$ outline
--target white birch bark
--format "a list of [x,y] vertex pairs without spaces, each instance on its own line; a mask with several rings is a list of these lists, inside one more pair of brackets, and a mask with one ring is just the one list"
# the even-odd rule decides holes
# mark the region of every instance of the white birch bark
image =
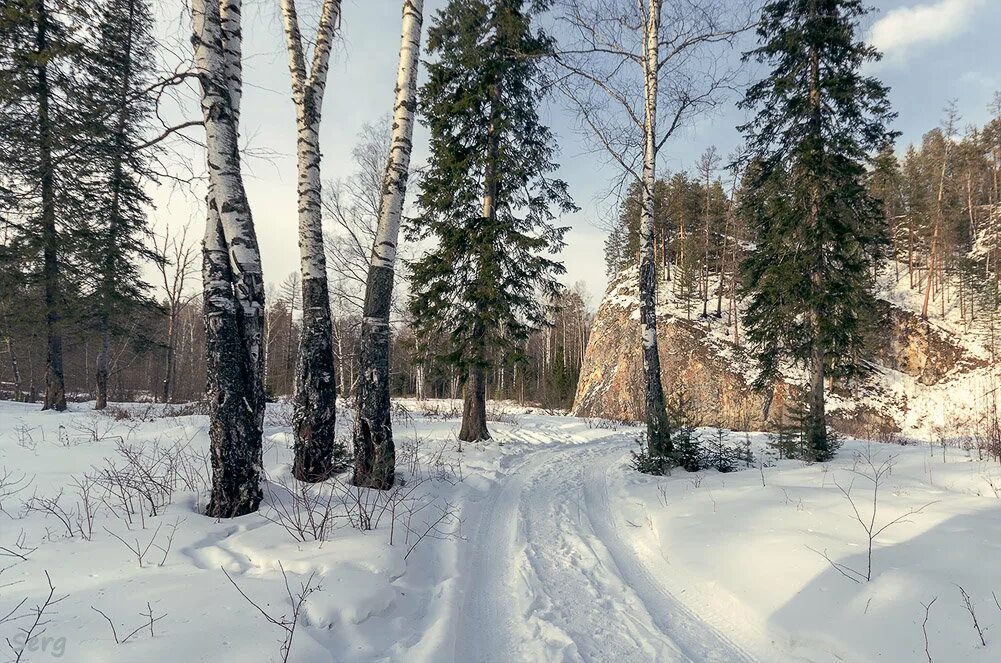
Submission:
[[302,278],[326,278],[326,268],[323,248],[322,231],[319,130],[331,48],[340,17],[341,0],[324,0],[311,67],[307,70],[299,22],[294,0],[279,0],[282,11],[291,78],[292,97],[295,104],[298,134],[297,164],[298,168],[299,220],[299,235]]
[[201,105],[206,136],[206,156],[209,175],[206,230],[203,248],[203,276],[204,312],[207,342],[207,388],[210,405],[210,436],[212,448],[213,487],[207,514],[216,517],[236,517],[256,510],[261,499],[262,431],[264,409],[263,364],[264,291],[259,248],[242,177],[238,141],[238,123],[241,88],[241,33],[239,0],[192,0],[194,64],[201,90]]
[[399,233],[409,173],[416,99],[416,83],[423,16],[423,0],[403,0],[400,56],[395,90],[394,113],[389,156],[383,186],[379,218],[368,270],[361,339],[360,360],[361,375],[358,387],[358,414],[353,432],[356,461],[354,480],[356,484],[388,489],[394,482],[395,452],[390,414],[389,371],[390,311]]
[[643,67],[644,77],[644,141],[642,183],[642,206],[640,224],[640,264],[639,268],[640,320],[645,386],[645,399],[648,442],[651,452],[664,457],[672,451],[661,377],[657,335],[655,259],[654,248],[654,196],[656,177],[656,162],[658,149],[656,127],[658,97],[660,20],[663,0],[649,0],[645,19]]
[[404,0],[403,11],[400,56],[395,90],[394,115],[389,156],[380,209],[380,216],[371,257],[371,266],[394,269],[397,253],[397,245],[408,178],[412,148],[413,125],[416,108],[416,84],[423,16],[423,0]]
[[[240,64],[231,61],[240,57],[240,0],[224,0],[219,6],[211,0],[192,0],[195,66],[202,88],[201,104],[206,134],[206,147],[209,172],[209,199],[210,217],[216,215],[220,224],[234,284],[234,292],[245,321],[250,323],[246,340],[255,367],[263,368],[262,338],[264,293],[259,246],[242,179],[238,142],[238,122],[241,91]],[[219,249],[214,231],[206,234],[210,248]],[[222,29],[224,15],[228,28]]]
[[332,456],[335,443],[336,387],[331,320],[322,225],[319,131],[331,49],[340,18],[341,0],[323,0],[311,65],[308,71],[295,0],[278,0],[282,12],[297,127],[298,221],[303,307],[302,337],[297,357],[293,420],[295,443],[294,475],[302,481],[324,481],[333,473]]

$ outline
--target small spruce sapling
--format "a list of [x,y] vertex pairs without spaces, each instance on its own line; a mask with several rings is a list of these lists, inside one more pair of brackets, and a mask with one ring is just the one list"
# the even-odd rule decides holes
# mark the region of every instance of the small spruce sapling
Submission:
[[703,455],[699,437],[696,431],[696,423],[690,400],[683,390],[679,390],[669,402],[668,407],[668,419],[672,439],[674,443],[674,463],[689,472],[696,472],[704,468]]

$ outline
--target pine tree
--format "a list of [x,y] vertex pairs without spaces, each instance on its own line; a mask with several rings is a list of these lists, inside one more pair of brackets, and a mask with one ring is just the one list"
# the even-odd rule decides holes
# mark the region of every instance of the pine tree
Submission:
[[163,260],[145,241],[151,236],[147,213],[151,203],[142,185],[150,178],[149,157],[142,144],[154,103],[149,89],[152,78],[153,19],[146,0],[107,0],[99,7],[95,42],[87,51],[84,67],[86,85],[81,96],[81,113],[87,138],[80,160],[86,173],[88,196],[93,218],[86,247],[88,264],[93,266],[94,284],[87,310],[100,339],[96,379],[96,410],[107,406],[111,338],[126,331],[126,324],[138,308],[156,309],[158,304],[149,296],[150,286],[142,275],[143,264],[148,261],[156,263]]
[[828,441],[825,411],[825,381],[828,376],[847,378],[863,376],[863,334],[866,321],[876,306],[868,264],[882,241],[880,205],[864,189],[866,161],[895,138],[886,125],[894,117],[887,100],[887,90],[877,79],[860,74],[863,65],[879,59],[878,51],[854,38],[867,11],[860,0],[776,0],[765,4],[758,29],[759,47],[746,55],[772,68],[769,76],[749,88],[741,106],[758,110],[753,120],[742,127],[755,163],[743,209],[756,234],[757,245],[744,264],[751,299],[745,317],[749,339],[757,348],[761,370],[758,385],[777,378],[784,360],[807,366],[810,372],[808,441],[819,461],[834,453]]
[[431,133],[429,164],[420,184],[418,217],[408,226],[412,239],[434,240],[437,245],[413,263],[411,310],[419,335],[448,339],[437,348],[437,355],[458,369],[464,378],[465,399],[460,439],[467,441],[488,439],[485,405],[485,373],[497,356],[519,356],[530,331],[545,325],[552,312],[548,304],[562,288],[554,277],[564,272],[562,264],[549,257],[561,250],[566,229],[553,226],[554,212],[574,211],[566,183],[549,175],[557,168],[555,137],[539,120],[537,106],[545,94],[539,60],[553,50],[551,38],[531,28],[532,10],[543,10],[546,3],[521,0],[452,0],[437,15],[429,32],[428,51],[439,59],[427,66],[429,79],[417,97]]
[[870,195],[879,201],[883,209],[886,226],[885,230],[889,239],[889,256],[892,262],[896,279],[900,279],[897,248],[900,232],[900,219],[903,209],[903,198],[900,166],[891,146],[887,145],[878,154],[873,161],[873,165],[868,177],[868,187]]
[[670,459],[672,464],[679,466],[689,472],[697,472],[705,467],[703,455],[701,447],[702,441],[696,430],[698,423],[694,416],[691,399],[683,390],[679,390],[669,401],[667,412],[674,446]]

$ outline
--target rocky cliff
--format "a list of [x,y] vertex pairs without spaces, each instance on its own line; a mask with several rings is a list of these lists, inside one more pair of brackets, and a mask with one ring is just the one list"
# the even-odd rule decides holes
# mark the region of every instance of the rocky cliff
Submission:
[[[733,330],[726,318],[689,319],[676,303],[668,301],[658,307],[659,347],[665,391],[670,395],[683,388],[696,418],[705,425],[747,430],[773,429],[783,416],[790,396],[798,387],[795,375],[762,393],[749,386],[755,374],[753,362],[746,350],[733,342]],[[639,421],[643,415],[642,365],[638,326],[639,310],[636,270],[627,270],[614,279],[598,308],[572,410],[575,415]],[[872,360],[883,375],[903,375],[920,385],[935,385],[961,371],[983,366],[985,361],[970,353],[955,335],[896,304],[882,302],[882,323],[870,340]],[[878,379],[857,394],[836,393],[831,402],[833,426],[846,433],[857,435],[876,430],[898,430],[909,398],[887,387],[887,381]]]

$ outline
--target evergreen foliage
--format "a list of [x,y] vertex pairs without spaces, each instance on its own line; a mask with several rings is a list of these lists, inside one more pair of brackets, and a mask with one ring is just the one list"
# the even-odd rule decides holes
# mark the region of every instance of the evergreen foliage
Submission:
[[563,181],[552,177],[557,149],[552,132],[540,123],[537,107],[545,95],[539,60],[553,50],[552,39],[531,27],[533,12],[544,9],[545,3],[520,0],[452,0],[436,16],[428,35],[428,53],[438,58],[427,65],[428,80],[419,93],[420,110],[430,130],[430,154],[427,169],[419,184],[418,214],[407,226],[411,240],[430,240],[435,246],[410,265],[412,284],[411,312],[418,335],[439,340],[432,352],[467,376],[492,366],[496,356],[518,358],[529,334],[549,323],[562,288],[555,277],[565,272],[562,264],[551,257],[561,250],[566,229],[554,226],[555,214],[576,210]]
[[149,121],[154,111],[154,98],[148,90],[153,82],[153,20],[147,0],[104,0],[98,8],[96,38],[86,49],[82,65],[83,86],[78,104],[89,138],[81,153],[87,169],[87,198],[90,206],[88,240],[84,248],[87,265],[92,266],[93,293],[88,311],[100,319],[97,324],[116,334],[122,333],[129,315],[137,307],[157,307],[142,273],[144,265],[160,263],[164,258],[151,249],[148,213],[153,205],[143,186],[154,179],[150,167],[150,150],[141,149],[149,133]]
[[691,400],[684,391],[680,391],[668,400],[668,419],[671,438],[674,445],[673,462],[687,471],[692,472],[698,471],[704,468],[704,455],[701,445],[702,441],[696,430],[698,423],[694,418]]
[[743,128],[752,160],[741,209],[754,233],[756,245],[744,263],[745,287],[750,300],[744,317],[748,340],[755,346],[760,367],[759,387],[778,378],[785,362],[807,366],[811,372],[809,441],[818,458],[830,456],[824,404],[824,383],[827,378],[862,379],[867,371],[863,358],[864,333],[876,309],[871,264],[885,242],[882,207],[865,188],[867,162],[896,136],[886,126],[893,117],[885,88],[877,79],[861,74],[862,65],[879,59],[878,51],[854,38],[867,11],[861,0],[778,0],[766,3],[758,29],[759,47],[745,55],[770,67],[770,75],[750,87],[741,105],[757,113]]
[[753,461],[753,455],[749,446],[749,439],[747,445],[730,441],[731,431],[721,428],[714,428],[711,437],[703,443],[703,467],[714,469],[722,473],[737,471],[742,463],[745,467],[749,467]]
[[[23,292],[38,300],[38,306],[18,306],[18,316],[10,315],[11,302],[0,302],[8,312],[8,328],[24,322],[45,328],[47,350],[46,407],[64,409],[62,335],[98,333],[100,339],[98,383],[99,407],[105,401],[110,338],[130,335],[134,346],[150,346],[134,319],[135,306],[156,308],[142,274],[143,265],[162,260],[148,246],[149,232],[146,215],[151,203],[143,188],[148,158],[141,150],[154,103],[150,89],[153,78],[153,20],[145,0],[109,0],[88,4],[64,0],[13,0],[0,16],[0,191],[0,217],[4,225],[3,268],[9,273],[20,274],[26,282]],[[17,290],[3,290],[0,300],[19,294]]]
[[827,431],[827,448],[817,449],[812,445],[809,437],[810,429],[809,411],[806,402],[808,398],[801,400],[796,400],[787,405],[779,422],[777,431],[769,436],[768,446],[775,451],[779,458],[802,460],[810,462],[822,462],[832,459],[841,445],[841,438],[833,431]]
[[96,9],[96,38],[85,50],[81,69],[84,82],[78,102],[88,140],[81,150],[91,222],[82,252],[93,282],[84,301],[89,326],[97,332],[101,344],[98,358],[96,398],[98,410],[106,406],[112,338],[130,334],[133,345],[148,345],[154,342],[130,324],[138,309],[159,309],[142,272],[144,265],[161,263],[164,259],[151,248],[151,231],[147,214],[153,205],[143,186],[153,178],[149,167],[150,149],[143,149],[154,110],[153,83],[153,19],[146,0],[106,0]]

